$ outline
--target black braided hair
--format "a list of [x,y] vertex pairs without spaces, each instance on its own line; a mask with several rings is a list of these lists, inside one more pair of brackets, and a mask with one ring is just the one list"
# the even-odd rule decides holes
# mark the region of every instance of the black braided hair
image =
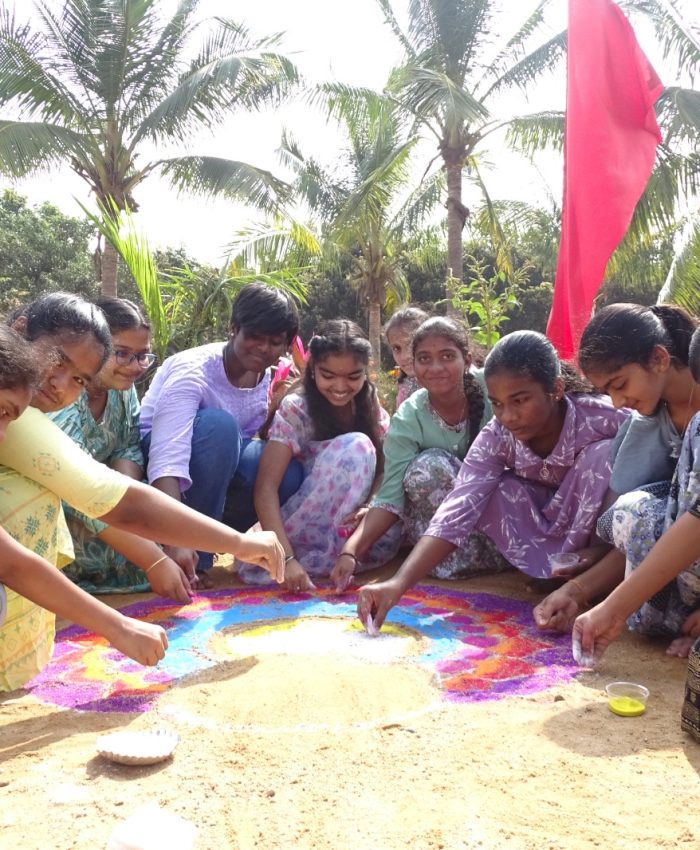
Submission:
[[[438,336],[447,339],[459,349],[467,363],[471,362],[468,334],[464,326],[451,318],[443,317],[433,317],[422,323],[416,331],[413,338],[412,345],[414,358],[419,344],[429,336]],[[465,395],[467,402],[469,426],[469,446],[473,442],[480,430],[485,404],[485,397],[480,384],[473,374],[467,369],[463,378]]]
[[666,348],[675,366],[689,366],[689,342],[699,322],[680,306],[667,304],[648,307],[629,303],[618,303],[606,306],[595,314],[584,329],[579,347],[579,365],[584,373],[611,373],[627,364],[634,363],[645,367],[649,366],[656,345]]
[[371,356],[371,346],[363,330],[354,322],[344,319],[326,321],[308,344],[309,357],[301,381],[314,427],[315,440],[327,440],[351,431],[356,431],[366,434],[372,442],[377,453],[378,468],[383,460],[382,443],[379,424],[379,405],[376,387],[368,377],[354,399],[355,421],[350,429],[339,421],[334,406],[319,392],[314,379],[314,368],[330,355],[339,354],[351,354],[364,368],[368,367]]
[[486,357],[484,371],[486,379],[499,372],[504,371],[531,378],[542,386],[547,394],[554,392],[556,380],[562,377],[565,391],[569,394],[589,394],[594,392],[593,387],[578,375],[571,365],[561,363],[554,347],[548,338],[540,333],[528,330],[522,330],[510,333],[500,339]]

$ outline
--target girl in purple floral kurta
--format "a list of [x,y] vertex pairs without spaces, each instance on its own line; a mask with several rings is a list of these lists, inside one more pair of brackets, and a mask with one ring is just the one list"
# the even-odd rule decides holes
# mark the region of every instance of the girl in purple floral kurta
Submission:
[[[371,348],[359,326],[344,319],[327,323],[309,344],[309,357],[301,387],[284,397],[266,434],[268,441],[263,453],[255,489],[255,504],[261,528],[277,532],[286,554],[285,583],[290,590],[313,590],[312,578],[327,576],[331,573],[345,538],[343,531],[357,522],[357,511],[366,504],[376,480],[378,451],[381,459],[381,439],[388,425],[388,417],[378,404],[375,390],[366,373]],[[296,458],[304,467],[305,477],[300,489],[281,506],[276,498],[277,484],[291,458]],[[386,561],[397,547],[393,538],[382,540],[361,566],[368,569]],[[260,568],[238,563],[239,576],[249,583],[270,581]]]
[[615,410],[608,398],[568,392],[555,350],[543,335],[523,330],[500,339],[485,361],[485,379],[495,418],[480,432],[467,454],[454,489],[439,508],[427,530],[397,574],[389,581],[363,588],[357,610],[363,624],[370,615],[380,626],[388,610],[413,583],[428,573],[476,529],[487,535],[510,563],[536,578],[551,576],[547,555],[580,549],[590,541],[609,486],[611,440],[628,414]]
[[425,533],[460,546],[474,529],[488,536],[511,564],[531,576],[548,577],[551,573],[547,555],[562,552],[575,552],[588,544],[609,485],[611,440],[627,414],[616,410],[605,397],[564,394],[561,400],[564,407],[564,419],[559,438],[553,450],[543,459],[495,418],[478,435],[463,464],[455,486],[436,514]]

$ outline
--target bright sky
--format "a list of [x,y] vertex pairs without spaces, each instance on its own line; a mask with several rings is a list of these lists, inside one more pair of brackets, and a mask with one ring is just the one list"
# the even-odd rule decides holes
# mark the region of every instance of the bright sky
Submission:
[[[381,89],[401,54],[395,38],[385,24],[376,0],[267,0],[235,4],[228,0],[201,0],[200,13],[203,18],[220,15],[243,21],[256,36],[284,31],[283,51],[290,55],[308,80],[318,81],[335,79],[351,84]],[[179,198],[158,176],[151,176],[137,188],[136,198],[140,205],[138,220],[153,247],[184,247],[190,256],[217,264],[236,229],[260,218],[256,213],[227,201],[195,201]],[[187,152],[208,154],[246,161],[282,175],[275,153],[284,126],[300,141],[303,150],[331,164],[339,137],[323,118],[298,100],[270,114],[234,115],[227,125],[197,139]],[[490,184],[496,196],[546,202],[547,192],[541,181],[544,174],[553,197],[561,202],[561,162],[556,156],[539,160],[540,173],[523,166],[523,160],[497,150]],[[87,186],[68,170],[16,183],[16,188],[34,204],[49,200],[70,214],[82,215],[73,197],[89,205]],[[564,108],[564,65],[558,78],[547,80],[530,94],[531,104],[514,103],[513,111],[530,112],[546,106]],[[564,27],[566,0],[554,0],[552,14],[551,34]],[[523,15],[524,0],[504,0],[505,7],[512,7],[513,15],[507,18],[514,28]],[[15,0],[21,16],[26,18],[27,0]],[[407,8],[407,0],[393,0],[398,12]],[[165,8],[175,9],[177,0],[163,0]],[[180,151],[157,151],[158,156],[167,156]]]

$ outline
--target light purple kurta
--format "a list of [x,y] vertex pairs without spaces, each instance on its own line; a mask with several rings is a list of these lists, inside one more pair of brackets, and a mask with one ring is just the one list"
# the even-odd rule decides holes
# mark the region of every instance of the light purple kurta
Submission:
[[567,411],[559,440],[549,456],[542,459],[494,418],[480,433],[467,453],[454,488],[435,514],[425,533],[461,546],[472,531],[478,530],[490,537],[508,561],[523,572],[535,577],[549,577],[548,554],[576,551],[588,544],[607,492],[611,470],[611,441],[629,413],[614,408],[606,396],[566,395]]
[[233,414],[239,426],[242,438],[252,438],[262,425],[267,414],[270,373],[267,369],[261,381],[254,388],[237,388],[228,381],[223,364],[223,351],[225,343],[217,342],[182,351],[168,358],[158,370],[142,402],[140,420],[141,436],[151,432],[147,475],[150,483],[162,477],[175,477],[179,479],[182,492],[192,486],[189,469],[194,420],[200,409],[221,409]]

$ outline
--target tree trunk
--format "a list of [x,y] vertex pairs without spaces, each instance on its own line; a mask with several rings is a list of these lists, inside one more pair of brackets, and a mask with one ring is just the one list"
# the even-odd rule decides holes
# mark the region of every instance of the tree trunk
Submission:
[[101,292],[103,296],[117,297],[117,279],[118,255],[116,250],[109,240],[105,239],[104,251],[101,260]]
[[[451,270],[451,276],[460,284],[463,280],[463,242],[462,233],[468,212],[462,203],[462,169],[464,152],[453,149],[443,149],[443,155],[445,163],[447,183],[447,240],[448,270]],[[464,319],[448,299],[447,315],[456,318]],[[445,295],[449,300],[452,294],[449,290]]]
[[371,371],[378,374],[381,368],[381,306],[379,302],[372,300],[369,305],[369,340],[372,348],[373,360]]

